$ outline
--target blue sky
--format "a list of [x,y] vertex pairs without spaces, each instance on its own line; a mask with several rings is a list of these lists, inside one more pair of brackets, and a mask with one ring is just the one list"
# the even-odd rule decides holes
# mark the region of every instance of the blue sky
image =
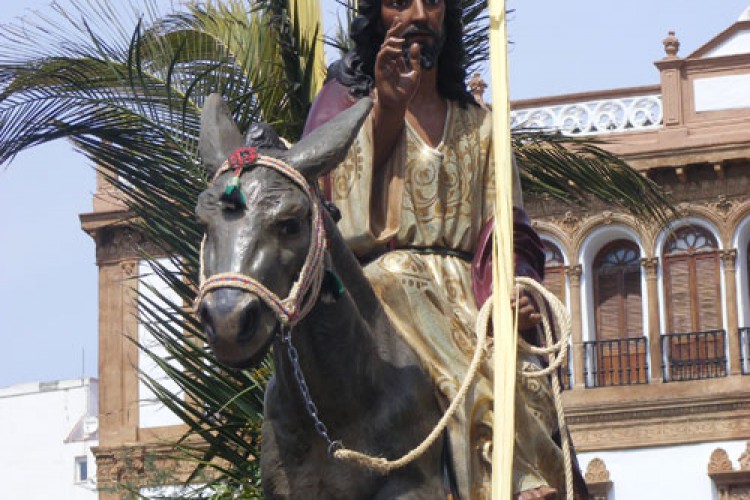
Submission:
[[[97,376],[97,275],[93,241],[81,231],[78,214],[91,211],[94,177],[91,167],[63,140],[36,148],[18,156],[11,164],[0,167],[0,387],[25,382]],[[511,98],[519,99],[583,91],[657,84],[660,76],[652,63],[664,56],[661,40],[673,29],[682,43],[679,55],[686,56],[734,22],[749,4],[750,0],[723,0],[719,3],[695,0],[632,0],[626,3],[597,0],[509,0],[508,7],[516,9],[510,18]],[[23,2],[5,2],[0,13],[1,25],[35,9],[45,11],[50,0],[27,0]],[[328,29],[333,29],[331,19],[336,3],[332,0],[322,0]]]

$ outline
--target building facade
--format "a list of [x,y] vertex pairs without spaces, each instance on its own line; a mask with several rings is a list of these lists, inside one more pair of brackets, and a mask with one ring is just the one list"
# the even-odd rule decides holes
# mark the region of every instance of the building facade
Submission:
[[0,412],[3,424],[0,428],[0,478],[0,497],[10,499],[45,500],[49,499],[72,500],[94,500],[98,498],[96,478],[96,466],[92,450],[98,443],[98,379],[85,378],[50,382],[18,384],[0,389]]
[[673,32],[664,39],[665,57],[655,63],[661,79],[658,85],[527,100],[513,103],[513,125],[561,131],[572,136],[595,136],[606,141],[604,146],[668,191],[678,211],[669,225],[638,219],[617,209],[596,203],[583,210],[542,198],[527,199],[527,209],[546,246],[547,262],[546,285],[567,304],[573,324],[572,354],[565,400],[568,421],[582,466],[590,468],[588,479],[617,499],[678,498],[745,498],[750,493],[748,453],[750,426],[750,274],[750,18],[745,14],[734,24],[685,58],[678,56],[679,41]]

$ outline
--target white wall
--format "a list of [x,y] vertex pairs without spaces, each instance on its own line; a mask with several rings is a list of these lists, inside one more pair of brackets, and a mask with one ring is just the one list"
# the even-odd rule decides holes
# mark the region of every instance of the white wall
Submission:
[[[22,384],[0,389],[0,482],[2,490],[0,497],[7,499],[42,500],[94,500],[98,497],[94,480],[96,476],[95,461],[90,448],[98,444],[95,422],[98,413],[97,396],[97,379],[77,379],[56,382]],[[88,456],[88,482],[75,484],[75,457]],[[83,432],[82,424],[87,415],[93,417],[87,430],[92,432]]]
[[632,450],[583,453],[578,453],[579,465],[583,472],[594,457],[602,459],[610,472],[610,478],[613,484],[608,500],[666,500],[673,499],[696,500],[716,500],[717,496],[716,490],[707,472],[707,468],[711,453],[718,447],[726,450],[736,469],[737,460],[748,444],[744,441],[730,441]]
[[[138,396],[139,400],[139,428],[146,428],[177,425],[183,424],[181,419],[159,401],[151,390],[143,381],[139,380]],[[148,261],[140,261],[139,266],[139,293],[162,307],[168,307],[167,303],[161,299],[160,295],[174,304],[179,304],[179,297],[160,276],[154,273]],[[138,360],[138,368],[159,382],[174,394],[181,394],[179,386],[173,382],[151,357],[139,349]],[[147,326],[148,319],[141,310],[139,314],[138,337],[139,343],[161,358],[166,358],[168,354],[166,350],[150,332]],[[159,259],[160,263],[170,270],[174,268],[168,259]]]

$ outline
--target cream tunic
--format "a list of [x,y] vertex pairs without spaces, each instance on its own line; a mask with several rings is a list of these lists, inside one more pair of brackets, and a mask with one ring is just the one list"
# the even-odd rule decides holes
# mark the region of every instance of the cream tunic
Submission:
[[[433,378],[443,410],[447,408],[464,378],[476,344],[475,325],[477,310],[472,289],[470,262],[457,256],[415,252],[408,247],[439,247],[473,254],[483,224],[493,215],[494,187],[490,116],[484,109],[471,105],[464,109],[450,100],[441,143],[433,149],[407,124],[379,179],[373,177],[372,161],[371,120],[365,122],[345,161],[334,172],[332,178],[332,199],[344,215],[338,225],[351,248],[362,258],[380,252],[387,245],[394,249],[372,260],[364,269],[393,324],[416,351]],[[514,487],[518,492],[546,484],[563,489],[560,449],[548,437],[556,428],[551,393],[547,384],[519,382],[514,467]],[[477,380],[449,427],[453,455],[462,499],[490,498],[490,465],[492,429],[492,362],[489,356],[483,363]],[[531,359],[520,359],[521,363],[535,362]]]

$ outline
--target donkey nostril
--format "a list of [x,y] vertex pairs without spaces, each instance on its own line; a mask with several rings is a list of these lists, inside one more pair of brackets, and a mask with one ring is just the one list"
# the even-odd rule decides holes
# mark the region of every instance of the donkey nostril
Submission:
[[209,344],[215,344],[216,342],[217,337],[214,329],[212,325],[208,324],[205,327],[205,333]]
[[206,304],[202,303],[199,308],[199,314],[201,322],[204,326],[204,330],[206,334],[209,343],[214,343],[216,339],[216,335],[213,322],[212,316]]
[[238,341],[248,341],[253,337],[257,328],[260,314],[260,304],[258,299],[252,299],[246,304],[241,313],[241,317],[239,325],[240,327],[238,334]]

